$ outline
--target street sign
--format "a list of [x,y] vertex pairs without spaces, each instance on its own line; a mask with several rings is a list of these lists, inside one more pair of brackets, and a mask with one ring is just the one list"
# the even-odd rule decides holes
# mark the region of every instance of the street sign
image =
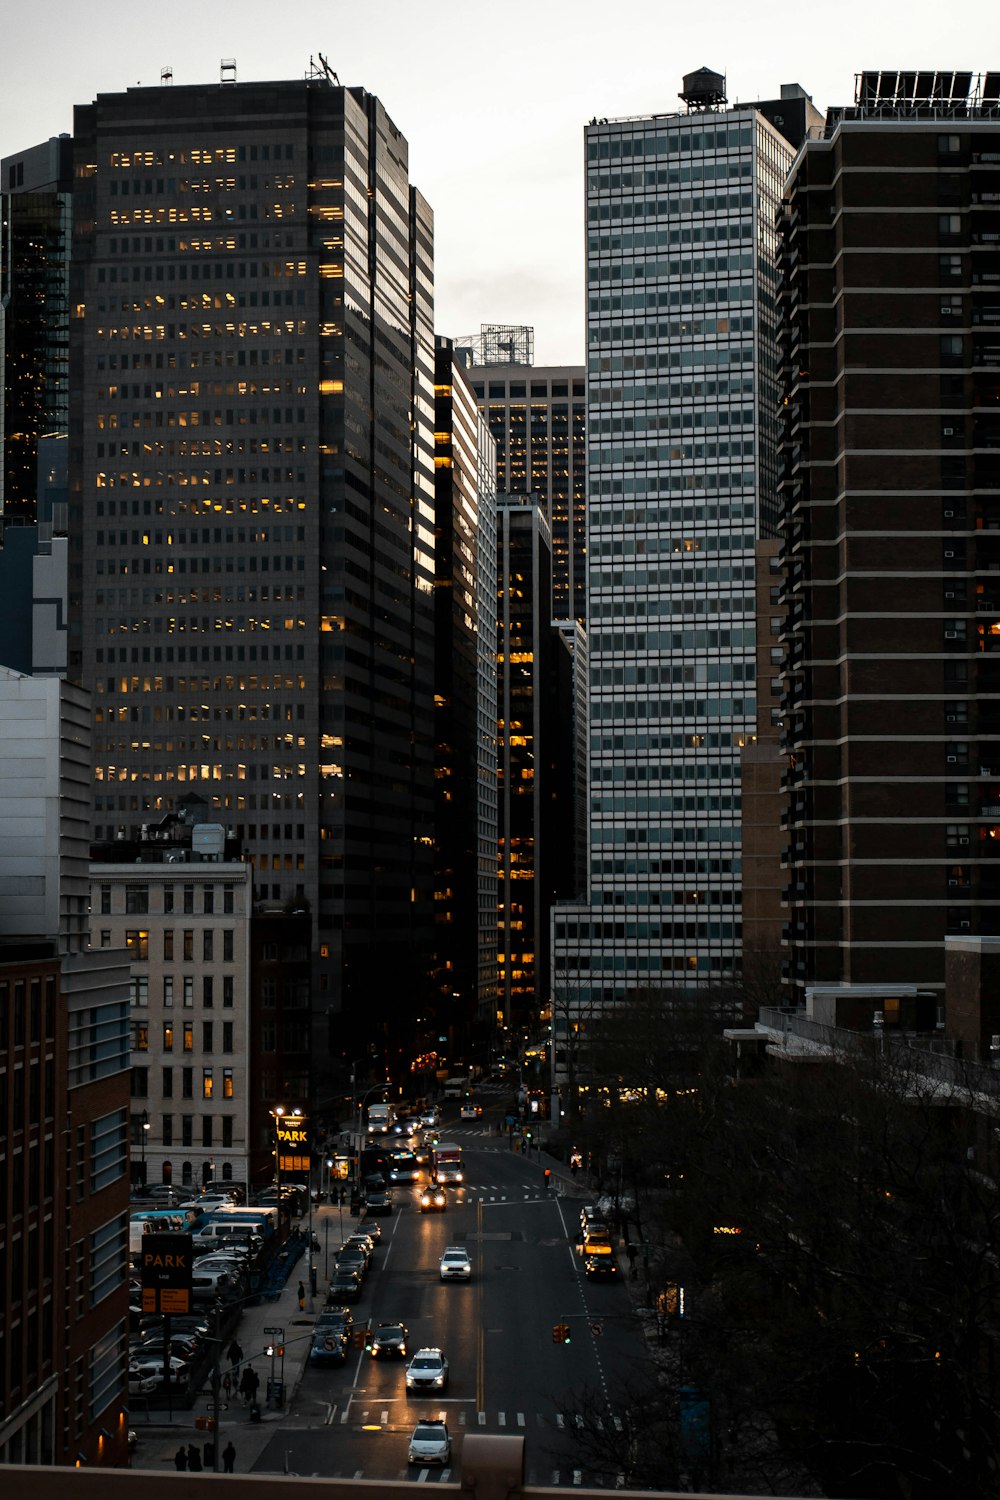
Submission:
[[599,1320],[596,1320],[590,1323],[590,1328],[593,1335],[598,1336],[603,1335],[604,1329],[603,1321]]

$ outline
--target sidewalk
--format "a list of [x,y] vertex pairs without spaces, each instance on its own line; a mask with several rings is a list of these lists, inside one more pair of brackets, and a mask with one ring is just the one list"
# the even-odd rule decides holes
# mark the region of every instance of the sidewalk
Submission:
[[[328,1243],[331,1267],[333,1254],[341,1246],[341,1209],[325,1204],[313,1209],[313,1231],[322,1246],[315,1256],[318,1290],[310,1308],[308,1258],[302,1256],[277,1300],[264,1300],[244,1308],[234,1335],[243,1351],[244,1363],[253,1366],[260,1380],[258,1395],[260,1421],[251,1421],[250,1410],[234,1390],[228,1401],[223,1391],[220,1400],[220,1425],[218,1435],[195,1427],[195,1417],[209,1417],[214,1413],[210,1372],[191,1408],[176,1406],[171,1419],[164,1403],[147,1413],[138,1409],[130,1410],[130,1425],[139,1437],[131,1468],[158,1471],[174,1467],[174,1457],[180,1445],[194,1444],[201,1454],[206,1442],[216,1441],[220,1455],[231,1439],[236,1450],[235,1473],[248,1472],[272,1438],[275,1426],[284,1420],[307,1365],[313,1327],[327,1297],[326,1248]],[[284,1406],[277,1410],[265,1398],[273,1364],[274,1378],[284,1380]],[[344,1239],[358,1225],[345,1206],[342,1211]],[[219,1372],[224,1376],[230,1368],[227,1352],[233,1336],[224,1339]],[[297,1290],[300,1278],[307,1289],[305,1311],[299,1312]],[[284,1344],[284,1362],[265,1353],[269,1345]],[[300,1228],[307,1230],[308,1218],[302,1219]],[[282,1333],[268,1334],[267,1329],[281,1329]]]

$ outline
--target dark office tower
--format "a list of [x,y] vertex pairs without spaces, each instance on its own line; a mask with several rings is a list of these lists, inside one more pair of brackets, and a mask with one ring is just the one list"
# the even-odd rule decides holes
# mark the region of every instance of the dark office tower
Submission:
[[64,135],[0,160],[0,449],[0,515],[4,523],[53,519],[47,504],[38,505],[40,487],[44,497],[51,488],[50,473],[66,467],[64,454],[68,425],[69,263],[71,228],[72,140]]
[[552,540],[552,581],[550,618],[586,620],[586,402],[585,369],[581,366],[542,367],[533,365],[533,329],[484,324],[478,337],[464,342],[469,376],[497,447],[497,481],[499,493],[531,495],[544,509]]
[[499,1026],[518,1033],[535,1025],[548,997],[549,914],[554,899],[568,899],[576,890],[574,814],[578,806],[574,764],[576,718],[573,709],[574,643],[565,639],[566,624],[552,625],[545,610],[551,582],[551,542],[544,512],[526,496],[498,496],[498,627],[497,632],[499,760]]
[[426,1051],[438,1050],[438,1036],[447,1033],[449,1057],[483,1057],[495,1015],[497,991],[497,692],[496,615],[497,569],[495,447],[479,414],[474,393],[449,339],[437,338],[435,371],[436,617],[435,726],[435,952],[433,997],[424,1011],[429,1027]]
[[946,933],[1000,936],[1000,313],[1000,74],[863,73],[854,106],[832,112],[824,138],[807,143],[790,177],[781,229],[787,388],[783,498],[786,593],[785,734],[788,752],[787,873],[792,982],[798,995],[808,982],[906,982],[941,990]]
[[252,853],[256,899],[310,904],[317,961],[315,1000],[325,1016],[341,1007],[343,1043],[408,1015],[431,923],[433,782],[433,215],[408,180],[407,144],[375,96],[322,76],[294,82],[138,89],[99,98],[76,114],[71,520],[71,671],[95,692],[94,823],[98,839],[142,823],[195,792]]

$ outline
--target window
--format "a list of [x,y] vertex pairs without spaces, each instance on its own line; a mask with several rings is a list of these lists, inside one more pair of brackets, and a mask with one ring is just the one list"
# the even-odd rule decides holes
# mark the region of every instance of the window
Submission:
[[148,1051],[149,1043],[149,1028],[147,1020],[133,1022],[133,1033],[132,1046],[134,1051]]
[[207,1100],[213,1098],[213,1071],[210,1067],[203,1070],[203,1092],[202,1097]]
[[173,1119],[172,1115],[163,1115],[162,1120],[163,1145],[169,1147],[173,1145]]
[[185,1008],[193,1008],[193,976],[183,976],[183,1004]]
[[148,1006],[148,987],[149,983],[148,976],[133,976],[130,980],[130,989],[131,1005],[136,1006]]
[[126,930],[126,946],[130,949],[133,961],[148,961],[148,947],[149,935],[148,930]]
[[203,929],[203,961],[208,962],[213,961],[214,935],[214,930],[209,928]]
[[202,1022],[202,1050],[209,1055],[213,1050],[213,1022]]
[[112,934],[110,930],[101,929],[100,934],[100,947],[106,948],[111,946]]
[[233,887],[227,885],[223,889],[223,914],[232,914],[234,910],[234,892]]
[[122,1109],[97,1119],[90,1125],[90,1188],[91,1194],[125,1176],[127,1159],[127,1128],[126,1111]]
[[183,887],[183,914],[193,914],[194,910],[194,884],[185,884]]
[[224,962],[232,962],[234,958],[234,933],[232,929],[223,929],[223,953],[222,957]]
[[183,930],[183,959],[186,961],[193,961],[194,935],[194,930]]
[[130,885],[126,885],[126,914],[144,914],[149,912],[149,885]]
[[109,884],[102,883],[100,887],[100,913],[103,915],[111,914],[111,889]]
[[[172,1067],[164,1067],[162,1070],[162,1096],[165,1098],[173,1098],[173,1073],[174,1071]],[[165,1139],[165,1144],[168,1144]]]
[[193,1116],[184,1114],[181,1118],[182,1124],[182,1146],[189,1147],[193,1145]]
[[214,913],[214,887],[209,884],[203,885],[203,913],[210,914]]
[[173,1006],[174,991],[173,990],[173,976],[164,976],[163,981],[163,1005],[168,1008]]
[[233,1143],[233,1117],[227,1115],[222,1117],[222,1147],[232,1147]]
[[163,1050],[169,1052],[173,1050],[174,1036],[174,1027],[172,1022],[163,1022]]
[[955,134],[943,134],[938,136],[938,149],[939,153],[946,154],[958,153],[961,148],[961,140],[959,135]]
[[261,1041],[262,1051],[266,1053],[272,1053],[276,1052],[276,1025],[274,1021],[263,1022],[261,1029]]
[[189,1067],[182,1068],[182,1098],[193,1098],[193,1069]]
[[131,1098],[148,1098],[148,1067],[142,1066],[137,1066],[131,1068]]
[[164,929],[163,934],[163,957],[165,961],[172,961],[174,956],[174,933],[172,929]]
[[234,1027],[232,1022],[224,1022],[222,1029],[222,1049],[223,1053],[232,1053],[234,1040]]
[[[95,1423],[108,1406],[122,1398],[122,1376],[125,1360],[127,1330],[125,1322],[121,1321],[106,1333],[100,1336],[90,1350],[87,1386],[88,1402],[88,1422]],[[123,1242],[127,1248],[127,1228],[123,1218],[112,1223],[121,1223]],[[93,1243],[96,1236],[92,1236],[92,1273],[94,1264]]]
[[89,1250],[89,1304],[91,1308],[95,1306],[125,1281],[128,1245],[128,1224],[127,1215],[121,1213],[93,1232],[90,1237]]
[[174,912],[174,888],[173,884],[167,884],[163,886],[163,911],[168,914]]
[[234,1004],[234,981],[233,976],[228,975],[223,977],[223,1004],[224,1008],[232,1008]]
[[960,278],[962,274],[962,259],[961,254],[943,254],[939,258],[939,269],[941,277],[946,280]]
[[193,1022],[183,1022],[183,1050],[187,1052],[193,1050]]
[[202,1143],[203,1147],[210,1148],[213,1144],[213,1118],[210,1114],[202,1117]]
[[223,1070],[223,1097],[231,1100],[234,1096],[233,1091],[233,1071],[230,1067]]
[[213,976],[209,975],[204,975],[202,982],[202,1002],[205,1008],[213,1008],[214,1004],[214,989]]

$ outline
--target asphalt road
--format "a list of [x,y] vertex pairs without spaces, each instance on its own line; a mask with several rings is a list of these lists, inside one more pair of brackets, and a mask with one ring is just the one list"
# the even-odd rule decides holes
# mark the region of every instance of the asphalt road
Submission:
[[[579,1201],[545,1193],[540,1164],[516,1154],[484,1124],[446,1125],[447,1138],[460,1140],[465,1152],[466,1185],[450,1191],[445,1213],[420,1214],[414,1187],[397,1187],[392,1217],[382,1217],[383,1237],[354,1313],[356,1323],[402,1320],[410,1329],[410,1348],[441,1347],[450,1362],[448,1391],[434,1399],[406,1397],[403,1360],[383,1363],[352,1349],[345,1367],[306,1370],[290,1411],[255,1465],[255,1470],[335,1477],[435,1480],[460,1477],[463,1436],[469,1431],[522,1434],[526,1441],[526,1479],[534,1485],[594,1484],[573,1434],[596,1403],[613,1423],[615,1398],[642,1342],[624,1284],[588,1283],[572,1240],[579,1226]],[[443,1415],[452,1433],[451,1466],[432,1470],[407,1466],[407,1441],[417,1418]],[[471,1283],[441,1283],[438,1270],[439,1255],[448,1244],[464,1245],[474,1266]],[[554,1344],[551,1327],[560,1322],[570,1326],[570,1343]]]

